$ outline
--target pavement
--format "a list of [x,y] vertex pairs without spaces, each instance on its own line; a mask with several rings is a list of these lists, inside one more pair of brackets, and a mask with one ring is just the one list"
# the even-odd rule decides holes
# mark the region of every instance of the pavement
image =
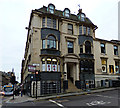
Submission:
[[8,103],[17,103],[30,102],[44,100],[48,99],[57,98],[71,96],[82,95],[94,93],[102,92],[112,90],[118,89],[116,88],[105,88],[103,89],[90,90],[78,92],[68,93],[63,93],[55,95],[47,96],[37,97],[37,99],[35,98],[30,97],[26,95],[23,95],[21,98],[21,95],[17,96],[14,97],[14,99],[13,101],[13,97],[9,97],[11,98],[7,101],[5,102]]

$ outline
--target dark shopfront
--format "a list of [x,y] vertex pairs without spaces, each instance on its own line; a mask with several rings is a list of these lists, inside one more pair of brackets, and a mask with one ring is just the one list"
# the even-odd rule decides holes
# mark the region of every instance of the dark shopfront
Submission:
[[81,60],[80,63],[80,77],[81,89],[94,88],[95,86],[95,81],[94,68],[94,61],[92,60]]
[[[37,94],[38,96],[43,95],[56,93],[60,93],[61,91],[61,73],[59,72],[40,72],[39,78],[40,78],[37,82]],[[35,97],[36,93],[36,79],[35,74],[29,74],[25,81],[24,88],[25,89],[27,94],[30,96]]]

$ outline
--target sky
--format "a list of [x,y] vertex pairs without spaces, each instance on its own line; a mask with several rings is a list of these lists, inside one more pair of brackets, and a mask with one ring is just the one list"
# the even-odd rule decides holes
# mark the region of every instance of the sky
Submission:
[[15,75],[17,76],[17,81],[21,82],[20,81],[21,75],[21,64],[23,57],[24,59],[25,46],[27,38],[27,30],[24,28],[27,27],[29,23],[31,11],[35,9],[38,9],[44,6],[48,6],[49,2],[54,4],[56,9],[59,10],[64,10],[64,8],[69,8],[72,14],[76,14],[78,13],[79,5],[82,10],[86,15],[94,24],[98,26],[98,28],[96,31],[96,37],[99,38],[107,40],[113,40],[111,39],[117,40],[118,38],[118,4],[119,0],[58,0],[9,0],[0,0],[0,71],[6,71],[4,72],[12,71],[12,68],[14,68]]

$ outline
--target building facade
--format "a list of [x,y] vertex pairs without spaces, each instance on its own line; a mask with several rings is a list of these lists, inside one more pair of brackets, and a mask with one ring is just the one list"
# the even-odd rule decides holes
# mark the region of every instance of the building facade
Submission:
[[[102,78],[104,75],[101,70],[103,68],[101,64],[101,57],[106,58],[101,55],[101,51],[100,47],[102,40],[95,38],[95,31],[97,28],[97,26],[93,24],[89,18],[82,12],[82,9],[79,10],[77,15],[71,14],[70,10],[66,7],[63,11],[57,10],[53,4],[49,4],[46,8],[46,5],[39,9],[32,10],[28,28],[27,26],[28,31],[24,58],[22,61],[21,77],[24,88],[30,96],[35,96],[36,92],[36,82],[35,69],[39,72],[37,84],[37,92],[38,96],[46,94],[59,93],[63,90],[75,88],[75,90],[79,89],[94,88],[98,86],[104,86],[103,80],[107,80]],[[120,42],[115,41],[113,42],[104,41],[108,46],[108,47],[112,48],[112,45],[116,45],[118,49],[118,55],[114,57],[114,54],[109,51],[107,53],[107,58],[112,60],[109,62],[111,67],[111,72],[114,64],[114,71],[116,67],[115,63],[111,63],[116,59],[118,61],[118,65],[120,65],[119,60],[119,54]],[[110,81],[111,87],[113,82]],[[113,75],[117,78],[118,76]],[[100,83],[102,79],[102,84]],[[111,58],[112,55],[112,59]]]

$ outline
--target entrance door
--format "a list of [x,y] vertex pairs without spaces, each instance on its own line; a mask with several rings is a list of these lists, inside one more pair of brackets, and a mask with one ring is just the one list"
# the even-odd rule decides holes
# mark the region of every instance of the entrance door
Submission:
[[73,84],[73,71],[74,73],[73,66],[75,64],[69,63],[68,62],[67,69],[67,79],[71,80]]

